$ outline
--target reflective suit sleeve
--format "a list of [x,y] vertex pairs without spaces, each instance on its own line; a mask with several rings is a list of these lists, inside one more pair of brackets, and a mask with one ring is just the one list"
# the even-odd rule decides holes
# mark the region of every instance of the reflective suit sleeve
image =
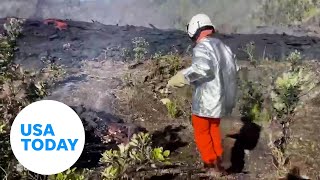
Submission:
[[209,81],[213,79],[214,77],[214,64],[207,52],[208,51],[204,48],[206,47],[195,47],[193,51],[193,56],[192,63],[191,67],[188,68],[182,71],[185,77],[189,84],[199,83]]

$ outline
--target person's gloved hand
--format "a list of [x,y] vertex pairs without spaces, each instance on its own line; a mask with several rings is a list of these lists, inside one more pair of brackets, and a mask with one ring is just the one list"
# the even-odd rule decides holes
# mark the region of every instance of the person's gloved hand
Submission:
[[182,87],[187,84],[188,84],[188,83],[185,78],[182,72],[183,71],[178,71],[180,72],[176,72],[178,73],[172,77],[168,82],[167,87]]

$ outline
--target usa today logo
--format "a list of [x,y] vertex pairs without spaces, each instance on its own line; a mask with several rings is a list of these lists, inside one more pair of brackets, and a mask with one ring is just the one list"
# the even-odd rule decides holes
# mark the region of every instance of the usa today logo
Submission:
[[15,156],[20,163],[22,165],[27,169],[33,172],[44,175],[53,175],[64,171],[70,168],[79,158],[83,150],[85,142],[85,131],[81,120],[77,114],[68,106],[60,102],[49,100],[42,100],[31,104],[24,108],[16,117],[12,125],[10,135],[10,141],[12,150]]

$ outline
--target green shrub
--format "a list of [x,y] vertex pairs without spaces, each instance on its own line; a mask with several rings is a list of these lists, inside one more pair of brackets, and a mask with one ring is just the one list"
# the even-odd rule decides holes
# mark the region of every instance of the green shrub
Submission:
[[299,51],[295,50],[294,52],[290,53],[286,60],[289,62],[290,62],[291,66],[291,70],[294,71],[295,71],[297,67],[298,69],[300,64],[301,66],[302,60],[301,53]]
[[[126,48],[122,48],[121,51],[121,57],[126,61],[130,60],[130,51]],[[107,60],[107,57],[106,58]]]
[[260,84],[249,81],[243,81],[241,88],[242,92],[242,94],[240,102],[240,112],[243,118],[244,118],[253,122],[256,122],[269,120],[270,116],[264,109],[263,104],[264,100],[262,88],[261,89],[262,85]]
[[63,172],[59,173],[58,174],[49,176],[48,180],[85,180],[87,178],[88,174],[90,174],[91,171],[90,171],[86,169],[79,171],[78,172],[76,168],[71,168],[73,169],[69,169]]
[[317,82],[316,77],[313,72],[300,66],[301,57],[299,52],[295,51],[289,55],[287,59],[291,62],[291,67],[289,71],[285,72],[276,79],[272,88],[271,94],[270,95],[272,103],[272,107],[274,111],[273,120],[275,120],[283,125],[283,134],[281,138],[282,139],[281,143],[276,145],[270,144],[273,156],[277,170],[283,174],[286,170],[286,163],[288,158],[285,152],[287,144],[287,141],[290,137],[288,130],[290,126],[293,119],[292,116],[294,116],[296,108],[301,104],[301,97],[304,93],[308,94],[311,89],[314,88]]
[[161,69],[161,73],[166,73],[171,75],[172,76],[176,74],[179,69],[181,69],[182,65],[182,59],[180,55],[174,53],[170,53],[166,55],[161,55],[156,58],[155,57],[156,62],[160,65]]
[[121,177],[125,175],[126,171],[130,168],[132,168],[143,165],[149,165],[157,163],[169,163],[168,158],[170,151],[166,150],[164,151],[162,147],[156,148],[152,148],[151,136],[147,133],[141,133],[137,134],[134,134],[131,140],[128,144],[121,144],[118,146],[118,150],[108,150],[103,153],[100,161],[107,166],[101,174],[104,179],[116,179]]
[[289,55],[287,59],[291,64],[290,70],[284,73],[276,79],[273,89],[271,93],[271,98],[273,103],[273,107],[275,111],[278,118],[282,118],[290,115],[294,113],[294,111],[299,104],[300,98],[302,92],[307,92],[311,89],[316,85],[314,73],[306,69],[301,67],[301,57],[300,52],[294,51]]
[[276,79],[275,84],[273,90],[271,94],[271,98],[273,103],[273,107],[277,113],[277,117],[280,118],[293,114],[295,109],[299,103],[301,94],[301,92],[310,90],[311,89],[315,86],[314,78],[314,74],[311,72],[300,68],[298,69],[292,70],[288,72],[283,73],[282,76],[281,76]]
[[24,22],[23,20],[15,18],[9,18],[9,20],[4,24],[4,28],[8,37],[9,37],[11,41],[15,41],[21,34],[23,30],[23,27],[22,26]]
[[178,114],[179,110],[178,110],[176,102],[171,101],[167,103],[166,102],[166,106],[168,113],[169,117],[174,118],[176,118]]
[[135,61],[139,62],[145,60],[146,58],[146,56],[148,52],[149,43],[143,38],[141,37],[137,37],[133,39],[132,38],[132,42],[134,46],[133,49],[134,57]]
[[0,73],[2,76],[7,69],[7,65],[12,62],[13,56],[13,48],[14,48],[12,44],[8,38],[7,36],[4,36],[0,34]]

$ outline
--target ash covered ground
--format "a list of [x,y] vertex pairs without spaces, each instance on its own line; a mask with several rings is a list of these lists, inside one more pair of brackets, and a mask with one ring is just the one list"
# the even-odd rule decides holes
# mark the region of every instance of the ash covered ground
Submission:
[[[42,20],[27,20],[24,26],[23,36],[17,41],[19,48],[15,55],[15,61],[29,67],[38,67],[40,58],[49,58],[60,59],[60,63],[70,67],[79,65],[79,62],[86,60],[112,60],[119,61],[124,60],[123,49],[132,50],[132,39],[138,37],[143,37],[149,44],[149,55],[160,52],[164,54],[170,52],[189,53],[192,48],[191,42],[185,32],[177,30],[163,30],[154,28],[130,26],[105,25],[98,22],[91,23],[75,21],[66,21],[68,27],[64,30],[59,30],[52,25],[46,25]],[[320,55],[319,51],[320,43],[320,39],[314,36],[302,36],[308,33],[302,29],[294,31],[279,30],[269,28],[261,28],[256,30],[260,34],[217,34],[216,37],[219,38],[228,45],[229,45],[239,60],[247,59],[247,54],[243,51],[247,43],[254,42],[255,48],[254,56],[258,59],[267,58],[275,60],[280,60],[285,58],[291,51],[297,50],[301,52],[305,59],[318,59]]]

